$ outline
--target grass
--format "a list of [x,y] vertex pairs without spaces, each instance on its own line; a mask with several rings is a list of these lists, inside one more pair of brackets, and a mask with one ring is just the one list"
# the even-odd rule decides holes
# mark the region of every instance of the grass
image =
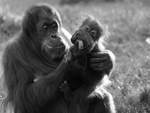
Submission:
[[[116,107],[118,113],[150,113],[150,55],[150,45],[146,41],[146,39],[150,38],[150,11],[149,13],[150,8],[141,4],[117,3],[110,3],[108,4],[89,4],[87,5],[81,4],[73,6],[62,6],[56,5],[57,9],[61,11],[64,26],[72,33],[76,30],[81,23],[84,18],[86,14],[91,14],[104,24],[109,31],[111,35],[106,40],[106,48],[111,50],[115,53],[116,57],[116,65],[111,77],[112,85],[108,89],[112,94],[114,96]],[[16,22],[14,18],[9,19],[6,15],[1,13],[0,18],[0,41],[1,45],[10,38],[17,33],[20,27]],[[1,92],[3,89],[1,85]],[[4,19],[5,15],[7,18]],[[1,51],[3,50],[1,46]]]

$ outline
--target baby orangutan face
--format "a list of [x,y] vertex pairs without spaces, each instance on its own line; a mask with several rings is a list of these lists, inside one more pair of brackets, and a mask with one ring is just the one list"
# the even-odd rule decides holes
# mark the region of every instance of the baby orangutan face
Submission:
[[88,18],[84,20],[82,24],[79,28],[74,34],[75,35],[73,35],[71,40],[73,44],[77,44],[80,50],[81,49],[88,51],[91,51],[95,46],[97,41],[99,40],[100,36],[102,36],[103,32],[102,28],[98,22],[94,19],[90,18]]

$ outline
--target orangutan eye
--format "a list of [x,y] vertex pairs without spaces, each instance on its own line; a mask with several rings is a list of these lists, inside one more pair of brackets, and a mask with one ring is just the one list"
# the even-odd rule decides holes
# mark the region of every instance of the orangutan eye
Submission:
[[90,31],[90,27],[88,26],[86,26],[86,31],[89,32]]
[[58,26],[56,22],[54,22],[56,21],[52,22],[50,26],[52,26],[50,27],[54,29],[58,28]]
[[48,30],[48,26],[49,28],[48,23],[47,25],[46,23],[42,25],[42,29],[47,30]]
[[94,37],[96,37],[97,32],[95,31],[97,30],[91,30],[90,34]]

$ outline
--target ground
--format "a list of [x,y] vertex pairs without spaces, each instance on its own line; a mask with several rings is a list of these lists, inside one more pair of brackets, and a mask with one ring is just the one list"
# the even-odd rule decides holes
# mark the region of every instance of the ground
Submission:
[[[150,14],[148,5],[144,5],[140,3],[133,3],[135,4],[127,3],[99,3],[95,4],[81,4],[70,6],[68,5],[62,6],[55,4],[55,6],[60,12],[63,19],[63,23],[66,28],[72,33],[76,30],[81,23],[84,18],[87,14],[91,14],[99,20],[110,33],[109,37],[105,39],[106,41],[106,48],[112,50],[116,56],[116,65],[110,79],[111,79],[112,83],[108,88],[108,89],[112,94],[114,96],[116,107],[118,113],[150,113],[150,54]],[[5,11],[5,8],[2,8],[0,12],[0,52],[1,54],[6,41],[14,36],[20,29],[18,20],[16,22],[16,15],[14,19],[14,17],[8,13],[10,8],[6,9],[8,11]],[[23,10],[27,8],[25,6],[20,8],[20,10],[13,9],[13,14],[15,11],[17,15],[23,14]],[[2,85],[0,85],[0,94],[3,94],[3,89],[4,89]],[[0,99],[1,101],[1,96]]]

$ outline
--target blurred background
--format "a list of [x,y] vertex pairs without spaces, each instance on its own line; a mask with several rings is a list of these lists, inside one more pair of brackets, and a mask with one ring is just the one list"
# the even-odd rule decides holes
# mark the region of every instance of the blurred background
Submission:
[[[111,77],[112,84],[107,88],[112,94],[115,100],[116,108],[118,113],[150,113],[150,0],[0,0],[0,55],[2,54],[4,42],[13,37],[20,29],[20,20],[25,10],[29,8],[32,4],[43,3],[47,3],[51,4],[57,8],[61,14],[63,22],[64,27],[72,34],[76,30],[83,20],[82,16],[88,15],[92,15],[100,21],[110,33],[110,36],[106,39],[106,48],[114,52],[116,56],[116,65]],[[0,78],[0,102],[5,96],[4,89],[2,83],[4,82]],[[0,67],[0,75],[2,75],[2,70]]]

